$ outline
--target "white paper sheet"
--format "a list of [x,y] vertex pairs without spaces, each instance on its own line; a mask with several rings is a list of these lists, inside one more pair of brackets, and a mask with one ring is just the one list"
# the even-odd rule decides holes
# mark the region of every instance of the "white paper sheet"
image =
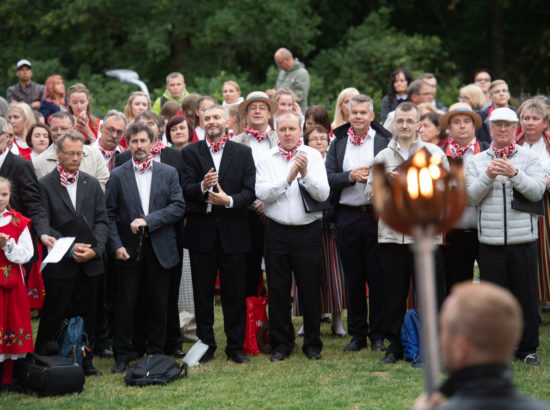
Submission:
[[42,263],[40,267],[41,272],[45,266],[49,263],[55,263],[59,262],[70,248],[74,241],[75,241],[75,237],[64,237],[56,240],[54,245],[50,250],[49,248],[48,254]]

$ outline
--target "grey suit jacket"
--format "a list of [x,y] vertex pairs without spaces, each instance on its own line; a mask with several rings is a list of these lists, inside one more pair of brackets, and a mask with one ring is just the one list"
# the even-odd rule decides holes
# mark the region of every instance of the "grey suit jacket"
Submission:
[[[249,135],[248,134],[244,132],[232,138],[232,141],[240,143],[250,147]],[[270,131],[266,134],[270,144],[270,148],[273,148],[276,144],[278,140],[278,137],[276,132],[274,131]]]

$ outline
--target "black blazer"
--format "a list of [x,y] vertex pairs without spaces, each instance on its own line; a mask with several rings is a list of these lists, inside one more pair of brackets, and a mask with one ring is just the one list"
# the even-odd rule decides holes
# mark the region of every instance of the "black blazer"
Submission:
[[131,222],[138,217],[146,220],[151,237],[152,247],[159,262],[166,270],[175,266],[181,261],[176,239],[176,230],[175,225],[184,217],[185,207],[177,172],[173,167],[157,162],[153,162],[149,209],[148,215],[144,216],[134,171],[133,162],[129,161],[112,171],[106,187],[106,200],[110,231],[108,247],[111,252],[124,246],[131,257],[136,259],[139,248],[139,236],[133,234],[130,228]]
[[[343,171],[343,162],[347,145],[347,133],[350,127],[350,123],[347,123],[333,130],[335,138],[329,148],[325,164],[326,166],[328,179],[331,190],[331,202],[337,208],[343,188],[354,185],[355,181],[350,181],[349,177],[350,171]],[[390,132],[377,122],[373,121],[370,126],[376,131],[374,142],[374,157],[382,150],[386,148],[392,136]]]
[[10,152],[8,152],[0,171],[0,176],[10,180],[12,185],[11,190],[10,206],[32,220],[31,226],[38,235],[44,234],[48,233],[49,229],[48,219],[44,208],[42,204],[38,182],[31,162]]
[[201,183],[205,175],[211,168],[215,168],[209,149],[205,141],[201,141],[189,145],[182,149],[181,153],[183,161],[183,193],[188,205],[187,220],[184,232],[184,247],[197,252],[207,252],[213,249],[216,239],[216,231],[219,226],[220,239],[223,252],[228,253],[245,253],[251,250],[251,242],[248,222],[247,209],[255,199],[255,186],[256,172],[251,149],[243,144],[227,141],[224,147],[218,175],[219,183],[224,192],[233,198],[233,208],[226,208],[222,206],[212,206],[212,212],[206,213],[207,205],[201,189]]
[[81,171],[78,177],[77,183],[76,210],[73,206],[67,190],[61,186],[59,173],[56,167],[52,172],[41,178],[39,182],[42,201],[46,212],[50,227],[47,233],[57,239],[63,236],[59,231],[60,227],[80,215],[84,216],[94,235],[96,242],[91,248],[99,255],[90,261],[83,263],[77,263],[71,258],[65,257],[59,262],[55,264],[48,264],[44,269],[44,274],[52,278],[68,278],[77,275],[79,267],[83,268],[87,276],[95,276],[104,273],[104,266],[100,257],[104,251],[108,233],[108,222],[103,191],[98,181],[91,176]]

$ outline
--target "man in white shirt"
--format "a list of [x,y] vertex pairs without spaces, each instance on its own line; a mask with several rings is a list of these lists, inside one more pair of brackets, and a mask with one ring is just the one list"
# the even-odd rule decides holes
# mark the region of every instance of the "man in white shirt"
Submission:
[[[350,121],[334,130],[335,139],[328,150],[326,165],[337,221],[337,234],[336,239],[342,260],[344,270],[348,307],[347,325],[349,334],[353,338],[345,348],[346,351],[359,351],[367,346],[367,337],[371,340],[372,350],[384,350],[383,307],[383,300],[378,251],[377,233],[377,221],[371,204],[364,195],[367,179],[375,156],[388,145],[391,134],[375,121],[371,98],[364,95],[358,95],[350,100]],[[368,284],[370,312],[368,308],[365,288]]]
[[[37,178],[40,179],[55,169],[58,162],[56,151],[55,143],[58,137],[70,130],[74,129],[74,119],[72,115],[65,111],[59,111],[51,115],[50,120],[51,133],[53,144],[32,161]],[[85,172],[98,180],[103,190],[105,190],[105,186],[109,177],[109,173],[105,165],[103,158],[98,150],[86,144],[83,149],[83,156],[81,159],[80,170]]]
[[279,116],[277,133],[280,141],[257,163],[256,195],[264,204],[264,211],[267,217],[265,232],[265,256],[269,295],[270,341],[275,353],[271,357],[272,362],[284,360],[292,351],[292,343],[289,336],[290,318],[290,307],[289,303],[293,273],[299,291],[304,320],[304,341],[302,350],[310,360],[321,359],[322,343],[319,336],[320,328],[320,294],[322,262],[321,224],[322,212],[305,213],[299,184],[317,201],[323,202],[328,198],[330,190],[323,160],[319,152],[301,144],[302,130],[300,126],[300,116],[292,112],[287,112]]
[[[106,198],[110,229],[108,245],[116,260],[117,270],[117,301],[115,317],[113,346],[116,364],[111,370],[114,374],[124,372],[133,356],[131,342],[134,335],[134,314],[137,306],[145,306],[144,315],[140,321],[144,324],[145,352],[151,354],[163,353],[166,335],[168,300],[171,273],[181,260],[176,240],[176,225],[184,216],[185,208],[177,171],[172,167],[153,160],[151,153],[153,133],[147,125],[140,123],[133,123],[127,130],[128,145],[133,158],[112,171],[107,185]],[[144,352],[139,350],[138,355]]]
[[[267,152],[276,145],[278,140],[277,133],[271,129],[269,122],[277,109],[277,104],[261,91],[254,91],[247,96],[246,100],[239,104],[239,118],[245,118],[244,132],[236,136],[232,140],[248,146],[252,149],[252,153],[255,163]],[[263,211],[263,202],[256,199],[248,211],[248,217],[251,233],[253,250],[247,256],[247,296],[258,296],[258,285],[262,277],[262,262],[264,246],[264,237],[265,215]]]

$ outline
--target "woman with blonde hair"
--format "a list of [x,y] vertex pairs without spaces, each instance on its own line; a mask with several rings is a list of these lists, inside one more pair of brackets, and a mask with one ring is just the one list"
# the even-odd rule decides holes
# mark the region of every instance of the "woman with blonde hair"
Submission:
[[125,116],[128,124],[134,120],[136,116],[142,112],[147,110],[151,110],[151,103],[148,96],[144,92],[140,91],[136,91],[131,93],[129,97],[126,105],[124,111]]
[[482,89],[478,86],[474,84],[470,84],[465,86],[460,89],[458,100],[459,102],[463,102],[469,104],[472,108],[472,109],[477,111],[482,110],[487,102],[485,95]]
[[35,118],[31,108],[28,104],[20,102],[15,104],[9,108],[7,117],[13,128],[15,138],[11,150],[15,154],[20,156],[31,161],[31,155],[32,149],[26,142],[26,136],[28,131],[35,122]]
[[240,104],[244,100],[241,94],[240,86],[234,81],[229,80],[223,83],[222,89],[223,101],[222,106],[226,107],[233,104]]
[[334,129],[348,122],[349,118],[349,100],[360,93],[356,88],[350,87],[346,88],[339,93],[336,104],[334,114],[334,118],[332,124],[331,124]]
[[81,83],[77,83],[69,87],[67,94],[68,104],[68,112],[74,116],[75,122],[75,129],[81,133],[86,138],[86,144],[92,144],[97,138],[99,128],[100,120],[93,115],[91,105],[89,99],[89,92],[86,86]]

